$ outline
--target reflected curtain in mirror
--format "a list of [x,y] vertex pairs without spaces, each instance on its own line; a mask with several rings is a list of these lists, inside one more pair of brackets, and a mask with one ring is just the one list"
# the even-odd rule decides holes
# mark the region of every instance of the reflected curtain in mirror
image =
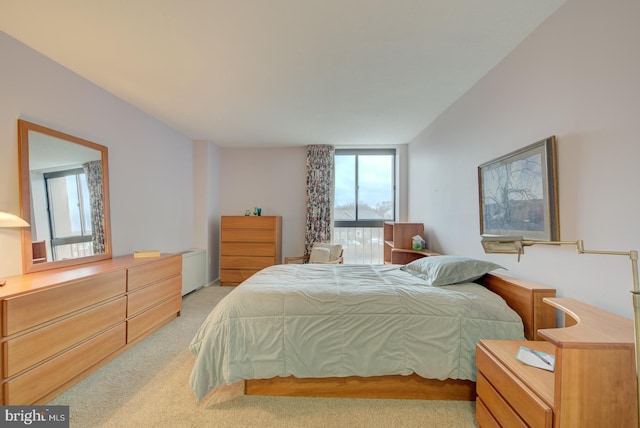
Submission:
[[104,214],[102,176],[102,161],[91,161],[83,164],[84,171],[86,176],[90,199],[91,213],[92,235],[93,250],[94,254],[99,254],[104,253],[105,249],[104,228]]

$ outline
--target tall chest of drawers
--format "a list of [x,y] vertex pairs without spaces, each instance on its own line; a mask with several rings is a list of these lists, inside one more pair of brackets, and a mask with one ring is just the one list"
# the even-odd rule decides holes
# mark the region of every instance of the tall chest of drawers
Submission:
[[2,382],[0,390],[0,403],[7,405],[25,405],[45,403],[177,316],[181,309],[181,255],[164,255],[158,258],[141,259],[125,256],[75,267],[52,270],[8,278],[5,286],[0,291],[0,331]]
[[282,232],[282,217],[278,216],[221,216],[221,265],[220,279],[222,285],[237,285],[261,269],[282,262],[281,238]]

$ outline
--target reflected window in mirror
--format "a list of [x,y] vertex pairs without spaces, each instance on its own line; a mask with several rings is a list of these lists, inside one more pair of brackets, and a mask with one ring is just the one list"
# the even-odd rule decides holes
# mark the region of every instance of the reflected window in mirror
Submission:
[[111,257],[108,191],[108,152],[106,147],[86,140],[19,119],[20,174],[22,215],[30,219],[31,228],[23,231],[23,271],[30,272],[79,264]]
[[[45,173],[43,175],[48,204],[47,218],[50,229],[40,237],[37,229],[32,230],[32,237],[33,241],[50,240],[51,244],[51,257],[53,261],[94,255],[101,253],[100,237],[96,238],[99,246],[94,250],[91,219],[92,199],[87,182],[87,176],[84,169],[77,168],[60,171]],[[33,177],[31,183],[35,187]]]

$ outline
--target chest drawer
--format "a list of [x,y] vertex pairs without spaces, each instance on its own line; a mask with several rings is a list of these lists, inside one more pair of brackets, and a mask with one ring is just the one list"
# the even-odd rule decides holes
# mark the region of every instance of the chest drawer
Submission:
[[266,229],[222,229],[221,234],[221,242],[243,242],[250,243],[263,242],[267,243],[275,241],[275,231]]
[[180,274],[182,270],[182,256],[174,256],[167,259],[162,259],[155,261],[138,265],[127,269],[127,289],[130,291],[163,279]]
[[228,228],[233,229],[276,229],[278,222],[278,217],[270,216],[221,216],[221,228],[224,229]]
[[229,242],[222,246],[221,253],[222,256],[264,256],[274,258],[276,254],[276,248],[275,243],[247,243]]
[[121,270],[92,276],[77,281],[30,293],[8,298],[3,301],[3,335],[8,336],[57,318],[124,293],[126,288],[126,274],[125,270]]
[[[551,427],[553,422],[553,410],[530,390],[492,355],[481,346],[476,346],[476,362],[479,374],[478,395],[495,418],[502,414],[507,418],[514,416],[523,420],[528,426],[537,427]],[[504,421],[498,420],[503,426],[519,426],[508,424],[509,420]]]
[[256,271],[264,268],[270,266],[274,265],[274,257],[264,257],[242,256],[221,256],[221,266],[225,269],[251,269]]

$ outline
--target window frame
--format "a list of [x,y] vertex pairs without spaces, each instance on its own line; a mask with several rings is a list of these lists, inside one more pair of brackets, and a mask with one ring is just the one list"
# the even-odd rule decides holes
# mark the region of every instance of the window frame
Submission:
[[[355,176],[355,186],[356,190],[355,199],[355,212],[356,220],[334,220],[334,227],[338,228],[359,227],[371,228],[374,227],[383,227],[385,222],[395,222],[397,217],[397,152],[396,148],[372,149],[374,148],[362,149],[336,149],[334,157],[342,155],[356,155]],[[392,164],[392,195],[393,219],[367,220],[358,220],[358,191],[359,187],[358,176],[358,157],[361,155],[390,155],[393,157]],[[335,209],[335,200],[334,207]]]

